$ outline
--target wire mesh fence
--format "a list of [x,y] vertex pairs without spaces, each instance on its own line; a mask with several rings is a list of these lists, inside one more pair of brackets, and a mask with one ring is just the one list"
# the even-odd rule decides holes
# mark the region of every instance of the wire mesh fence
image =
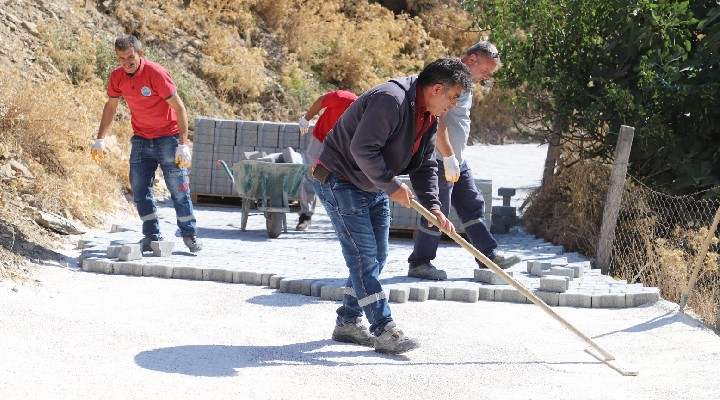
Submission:
[[[709,232],[715,215],[720,205],[720,198],[702,198],[705,192],[686,196],[669,196],[653,190],[632,177],[626,183],[616,227],[609,267],[610,273],[631,283],[639,282],[647,286],[660,287],[662,297],[670,301],[680,302],[681,296],[696,265],[699,269],[697,280],[689,293],[687,304],[705,322],[720,328],[720,247],[717,230]],[[708,249],[704,256],[700,255],[704,242],[709,234],[713,234]]]

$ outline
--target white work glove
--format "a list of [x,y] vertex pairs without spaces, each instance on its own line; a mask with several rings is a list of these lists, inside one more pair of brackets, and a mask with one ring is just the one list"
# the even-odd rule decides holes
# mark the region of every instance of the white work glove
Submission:
[[189,168],[191,164],[191,153],[188,145],[178,145],[176,152],[175,161],[179,168]]
[[93,161],[97,163],[101,163],[104,157],[103,151],[103,147],[104,139],[96,139],[91,151],[91,157]]
[[460,176],[460,169],[458,161],[454,154],[447,157],[443,157],[445,179],[450,182],[454,183],[458,181]]
[[300,132],[301,136],[306,134],[308,130],[309,126],[309,121],[305,118],[304,114],[300,119],[299,122],[300,128]]

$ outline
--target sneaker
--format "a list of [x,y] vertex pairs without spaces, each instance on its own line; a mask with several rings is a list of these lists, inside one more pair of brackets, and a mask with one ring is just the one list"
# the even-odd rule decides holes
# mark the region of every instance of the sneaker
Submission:
[[[495,263],[499,267],[502,269],[507,269],[516,264],[521,262],[521,257],[515,256],[505,257],[501,255],[497,255],[490,260]],[[478,262],[480,269],[487,269],[486,265],[479,265],[482,263]]]
[[332,339],[338,342],[349,343],[354,343],[365,346],[373,347],[375,343],[375,338],[362,323],[362,318],[358,317],[354,323],[347,323],[343,325],[336,325],[332,335]]
[[419,341],[408,337],[397,327],[395,322],[393,321],[386,325],[382,334],[376,338],[374,347],[376,352],[387,354],[399,354],[407,352],[420,347]]
[[161,235],[157,234],[152,234],[154,235],[146,235],[143,239],[138,242],[142,247],[142,252],[152,252],[151,242],[154,241],[162,241],[163,239]]
[[443,270],[439,270],[429,262],[415,267],[409,267],[408,272],[408,276],[423,279],[434,280],[439,281],[447,279],[447,273]]
[[309,216],[304,215],[300,215],[298,224],[297,225],[295,229],[297,231],[307,231],[311,224],[311,217]]
[[201,242],[193,235],[189,236],[184,236],[183,239],[184,244],[187,246],[190,251],[190,252],[194,253],[199,251],[202,250],[203,246]]

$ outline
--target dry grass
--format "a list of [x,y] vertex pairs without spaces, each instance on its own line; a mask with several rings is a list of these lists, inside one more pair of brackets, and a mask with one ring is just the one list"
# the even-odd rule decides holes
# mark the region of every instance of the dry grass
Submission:
[[[36,178],[20,190],[35,195],[35,205],[41,210],[75,218],[87,224],[95,225],[101,222],[97,214],[98,210],[114,210],[123,191],[127,186],[128,166],[122,155],[127,153],[128,145],[120,141],[115,151],[101,167],[92,163],[89,154],[105,98],[94,84],[84,84],[73,86],[66,82],[56,81],[38,84],[18,81],[13,71],[2,71],[0,75],[0,85],[7,90],[0,91],[0,142],[14,151],[29,167]],[[127,138],[127,128],[121,122],[114,124],[113,134]]]
[[[690,199],[673,199],[660,194],[654,200],[652,192],[630,185],[623,198],[623,205],[617,225],[609,274],[619,279],[659,288],[664,299],[678,303],[692,272],[693,263],[703,240],[708,234],[708,223],[697,215],[703,215],[705,220],[709,219],[708,212],[698,213],[699,206],[694,206],[695,214],[690,212],[694,207],[681,203]],[[588,257],[595,257],[609,177],[610,166],[589,160],[585,160],[565,169],[529,196],[524,205],[523,223],[527,231],[565,247],[566,251],[578,252]],[[715,238],[708,253],[704,257],[696,285],[691,292],[688,302],[695,314],[710,324],[720,328],[720,295],[719,240]]]
[[557,176],[550,179],[545,186],[538,189],[530,195],[523,206],[523,223],[527,231],[561,245],[568,251],[576,251],[586,255],[595,255],[609,176],[609,166],[590,160],[586,160],[577,163],[572,167],[564,170]]

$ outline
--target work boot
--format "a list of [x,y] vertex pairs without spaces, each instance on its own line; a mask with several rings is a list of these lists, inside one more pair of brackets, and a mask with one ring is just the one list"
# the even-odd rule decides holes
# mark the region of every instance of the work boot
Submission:
[[410,266],[408,270],[408,276],[422,279],[435,280],[439,281],[447,279],[447,275],[445,271],[437,269],[437,268],[429,262],[415,267]]
[[407,352],[420,347],[419,341],[408,337],[397,327],[395,322],[393,320],[384,327],[384,332],[379,336],[376,339],[374,347],[376,352],[388,354],[399,354]]
[[141,252],[149,252],[153,251],[151,246],[151,242],[154,241],[162,241],[163,239],[161,235],[157,234],[153,234],[151,235],[147,235],[142,239],[138,242],[141,246],[142,248]]
[[306,215],[304,215],[300,214],[299,221],[295,229],[297,231],[307,231],[311,224],[311,217]]
[[341,325],[336,325],[332,335],[332,339],[338,342],[349,343],[354,343],[365,346],[373,347],[375,343],[375,338],[362,323],[362,318],[358,317],[355,322],[352,322]]
[[[515,256],[505,257],[501,255],[497,255],[490,260],[496,264],[496,265],[502,269],[507,269],[521,261],[521,257]],[[479,267],[481,269],[486,269],[488,267],[478,261]]]
[[183,241],[184,243],[188,248],[190,252],[195,253],[201,250],[202,250],[203,246],[201,242],[197,239],[195,235],[190,235],[188,236],[183,236]]

